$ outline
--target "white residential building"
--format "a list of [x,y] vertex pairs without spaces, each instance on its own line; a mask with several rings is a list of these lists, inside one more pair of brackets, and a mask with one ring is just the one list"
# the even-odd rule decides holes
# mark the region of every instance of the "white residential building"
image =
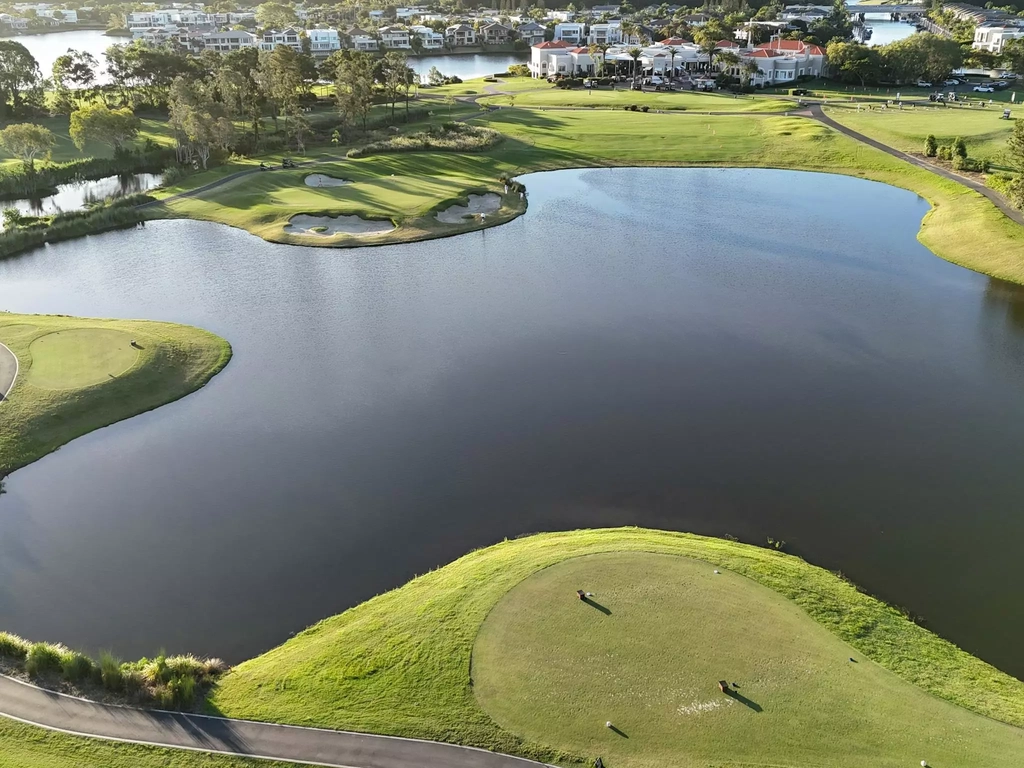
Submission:
[[1005,43],[1015,39],[1024,38],[1024,28],[1017,26],[1010,26],[998,23],[986,23],[976,27],[973,45],[974,49],[984,50],[998,54],[1002,53]]
[[567,75],[571,70],[572,62],[570,52],[576,47],[569,43],[559,40],[538,43],[531,47],[531,60],[528,65],[533,78],[547,78],[557,74]]
[[76,10],[48,8],[41,10],[37,10],[37,16],[41,18],[48,18],[57,20],[59,23],[70,24],[78,24],[78,16]]
[[143,12],[132,12],[127,15],[128,29],[141,28],[163,27],[172,24],[179,26],[196,26],[213,23],[213,19],[210,14],[188,10],[163,9]]
[[400,19],[407,20],[415,16],[423,16],[430,9],[426,6],[414,6],[410,7],[396,8],[396,18]]
[[569,43],[576,45],[586,42],[586,26],[582,23],[575,23],[567,22],[555,24],[554,36],[554,40]]
[[411,48],[409,29],[399,26],[385,26],[378,29],[378,34],[381,46],[386,49],[407,49]]
[[360,51],[377,51],[379,47],[377,39],[364,30],[357,28],[352,28],[346,33],[350,41],[350,47],[355,50]]
[[5,13],[0,15],[0,22],[13,30],[26,30],[28,26],[28,22],[27,19],[16,17]]
[[301,53],[302,47],[299,32],[293,28],[289,28],[281,31],[273,30],[265,30],[260,44],[260,49],[266,51],[272,51],[280,45],[286,45]]
[[172,40],[176,40],[180,38],[183,30],[175,24],[168,24],[163,26],[145,28],[135,27],[131,30],[133,40],[140,40],[148,43],[159,44]]
[[613,21],[605,23],[598,23],[590,25],[587,38],[587,42],[591,44],[608,45],[616,45],[623,42],[621,21]]
[[[443,34],[425,26],[414,25],[409,28],[410,33],[419,37],[423,48],[427,50],[438,50],[444,47],[445,38]],[[410,43],[412,39],[410,36]]]
[[465,24],[458,24],[447,28],[445,35],[447,43],[452,47],[460,47],[473,46],[477,45],[477,35],[475,30],[471,27]]
[[258,44],[258,38],[254,34],[244,31],[230,31],[206,33],[202,37],[202,42],[205,49],[223,53],[254,47]]
[[341,42],[339,34],[336,29],[314,28],[306,31],[310,41],[310,52],[314,55],[328,55],[332,52],[337,51],[341,49]]

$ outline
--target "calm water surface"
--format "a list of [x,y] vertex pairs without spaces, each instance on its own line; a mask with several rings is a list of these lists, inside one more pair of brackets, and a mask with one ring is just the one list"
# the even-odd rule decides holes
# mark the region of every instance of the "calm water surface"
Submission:
[[161,174],[141,173],[135,174],[114,175],[99,179],[78,181],[58,186],[56,194],[41,198],[30,198],[7,201],[0,200],[0,209],[14,208],[26,214],[36,215],[75,211],[84,208],[87,203],[98,201],[114,196],[123,196],[147,191],[159,185],[161,180]]
[[150,318],[203,325],[232,341],[236,358],[208,388],[182,401],[88,436],[10,477],[0,504],[0,627],[26,635],[139,656],[163,647],[241,659],[286,639],[290,633],[480,546],[531,531],[631,524],[736,536],[760,544],[767,536],[927,618],[931,627],[1021,676],[1024,513],[1024,301],[1020,291],[936,259],[914,239],[927,203],[905,191],[857,179],[766,170],[613,169],[526,176],[531,204],[526,216],[504,227],[442,241],[346,251],[278,246],[212,223],[172,221],[52,246],[0,265],[0,306],[17,311]]
[[457,76],[463,80],[486,76],[507,71],[510,65],[527,63],[529,56],[529,52],[521,54],[465,54],[410,57],[408,61],[409,65],[422,79],[426,77],[432,67],[436,67],[446,76]]
[[110,45],[123,44],[131,41],[130,37],[106,36],[102,30],[73,30],[36,35],[27,35],[12,38],[26,47],[38,63],[43,77],[51,77],[53,62],[70,49],[87,52],[93,55],[98,62],[97,82],[103,84],[108,83],[110,78],[106,77],[104,52]]

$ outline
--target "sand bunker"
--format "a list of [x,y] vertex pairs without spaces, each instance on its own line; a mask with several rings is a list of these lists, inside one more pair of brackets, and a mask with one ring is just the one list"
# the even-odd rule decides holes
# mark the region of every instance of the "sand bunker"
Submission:
[[284,228],[286,232],[327,237],[338,234],[365,235],[377,234],[391,231],[396,228],[392,222],[384,220],[367,220],[355,215],[331,217],[301,214],[292,217]]
[[437,213],[436,219],[443,223],[461,223],[469,219],[475,219],[477,215],[497,212],[501,206],[501,197],[493,192],[482,195],[468,195],[469,202],[467,206],[452,206]]
[[336,187],[343,186],[353,183],[348,180],[336,178],[322,174],[317,173],[305,176],[305,185],[312,187]]

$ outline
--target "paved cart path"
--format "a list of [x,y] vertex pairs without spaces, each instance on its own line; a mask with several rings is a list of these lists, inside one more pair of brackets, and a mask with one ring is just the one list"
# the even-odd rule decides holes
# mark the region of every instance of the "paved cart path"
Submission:
[[0,342],[0,402],[6,400],[8,395],[13,387],[17,377],[19,366],[18,359],[10,349]]
[[77,735],[121,741],[327,766],[331,768],[542,768],[541,763],[478,749],[418,740],[253,722],[212,717],[105,705],[45,690],[5,676],[0,676],[0,715],[26,723]]

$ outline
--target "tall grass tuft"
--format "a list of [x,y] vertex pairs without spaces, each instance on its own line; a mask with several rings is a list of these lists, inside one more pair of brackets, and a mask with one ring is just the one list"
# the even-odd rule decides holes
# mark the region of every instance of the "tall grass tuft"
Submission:
[[61,671],[65,659],[70,656],[70,651],[61,645],[40,642],[32,644],[25,658],[25,669],[28,675],[33,677],[42,674]]
[[123,690],[124,684],[124,676],[122,672],[121,663],[120,659],[114,656],[108,651],[104,651],[100,653],[99,666],[102,686],[107,690],[113,692],[117,692]]
[[92,660],[83,654],[76,652],[71,652],[65,656],[62,662],[62,675],[64,679],[73,682],[81,682],[91,677],[94,666]]
[[495,130],[458,123],[451,122],[412,134],[397,136],[348,150],[347,157],[358,158],[374,154],[423,151],[481,152],[494,147],[503,140],[502,134]]
[[31,646],[29,642],[18,636],[7,632],[0,632],[0,656],[21,660],[27,656]]

